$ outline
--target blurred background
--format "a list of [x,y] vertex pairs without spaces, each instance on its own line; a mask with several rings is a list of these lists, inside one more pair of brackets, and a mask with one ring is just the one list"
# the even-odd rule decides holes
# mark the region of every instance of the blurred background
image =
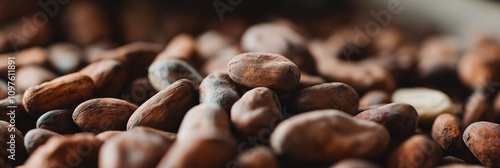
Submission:
[[[27,28],[28,34],[36,38],[28,39],[24,38],[21,48],[38,45],[45,45],[59,41],[68,41],[83,46],[105,41],[109,41],[118,45],[135,41],[148,41],[166,44],[174,35],[181,33],[201,34],[206,29],[222,29],[236,35],[244,30],[244,27],[259,22],[267,21],[281,17],[289,18],[305,29],[311,37],[323,37],[339,26],[345,26],[356,25],[373,19],[370,11],[387,9],[389,3],[397,2],[401,4],[401,12],[393,16],[391,23],[412,29],[405,29],[423,35],[438,31],[455,34],[462,35],[472,32],[483,32],[500,37],[500,33],[496,31],[500,26],[498,16],[500,12],[500,6],[498,1],[443,0],[439,1],[385,0],[370,1],[366,0],[344,1],[314,0],[305,1],[297,0],[277,0],[273,1],[257,0],[215,0],[211,1],[201,0],[172,0],[168,1],[152,0],[99,1],[85,0],[19,0],[15,1],[1,0],[0,5],[0,52],[5,53],[13,50],[6,40],[6,34],[13,33],[19,35],[23,30],[22,25],[36,26],[37,32],[32,32]],[[233,24],[240,24],[239,27],[229,27]]]
[[[317,40],[328,41],[340,34],[355,43],[365,40],[361,37],[371,32],[368,47],[362,47],[363,53],[339,58],[351,61],[363,60],[383,67],[395,76],[397,87],[408,86],[427,86],[440,89],[450,94],[459,94],[458,99],[463,99],[476,86],[471,86],[465,89],[457,74],[457,65],[464,52],[476,45],[480,41],[493,41],[500,38],[500,1],[475,0],[442,0],[438,1],[392,0],[359,0],[347,1],[313,0],[306,1],[294,0],[277,0],[273,1],[257,0],[172,0],[168,1],[152,0],[126,0],[122,1],[100,0],[18,0],[14,1],[0,0],[0,53],[2,58],[19,51],[29,51],[34,52],[33,47],[48,51],[49,62],[47,67],[57,75],[62,75],[75,72],[85,66],[102,58],[103,54],[112,49],[138,41],[149,42],[165,46],[178,34],[187,33],[197,40],[196,55],[203,57],[194,67],[205,75],[213,71],[203,69],[209,59],[225,48],[239,46],[244,34],[250,27],[259,23],[281,22],[290,27],[301,37],[300,48],[306,49],[309,42]],[[314,65],[308,66],[299,66],[305,73],[317,75]],[[6,80],[6,62],[3,58],[0,67],[1,79]],[[229,53],[233,55],[253,50],[244,45],[241,50]],[[32,55],[31,62],[25,64],[36,64],[36,54],[24,54]],[[288,51],[305,55],[293,47]],[[441,51],[431,47],[441,45]],[[497,79],[494,74],[492,79],[482,79],[491,81]],[[380,57],[391,59],[369,59]],[[338,33],[347,31],[352,33]],[[378,49],[372,51],[373,46]]]

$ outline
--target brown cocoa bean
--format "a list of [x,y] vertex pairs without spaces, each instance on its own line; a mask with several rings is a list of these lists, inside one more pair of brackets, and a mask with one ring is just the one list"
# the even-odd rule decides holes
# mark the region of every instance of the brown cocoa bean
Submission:
[[302,70],[309,73],[313,72],[314,67],[314,63],[306,47],[307,40],[306,38],[305,31],[301,29],[288,20],[282,19],[276,21],[265,23],[256,24],[247,29],[241,38],[241,43],[242,47],[245,52],[267,52],[282,55],[288,58]]
[[91,132],[98,133],[109,130],[126,130],[127,123],[129,119],[132,114],[138,107],[135,105],[123,100],[111,98],[98,98],[85,101],[78,106],[77,106],[72,115],[72,119],[78,126],[84,130]]
[[98,157],[99,149],[102,145],[102,141],[96,139],[94,135],[87,133],[82,134],[70,135],[59,137],[53,137],[48,140],[45,145],[41,146],[35,151],[31,155],[24,165],[26,167],[52,168],[55,167],[68,167],[81,168],[98,167]]
[[438,143],[441,148],[445,151],[448,151],[449,148],[453,148],[460,143],[461,139],[460,123],[461,123],[459,118],[457,116],[449,114],[442,114],[438,116],[434,122],[432,129],[432,134],[431,134],[434,141]]
[[28,152],[28,153],[32,153],[39,147],[46,143],[48,139],[54,136],[61,136],[60,134],[44,129],[33,129],[29,131],[28,131],[25,136],[24,139],[24,144]]
[[264,167],[271,168],[279,168],[279,164],[277,159],[272,151],[269,147],[259,146],[247,150],[240,154],[237,159],[238,163],[241,168],[260,168]]
[[127,129],[129,130],[137,126],[146,126],[170,132],[177,132],[183,118],[187,111],[197,103],[198,98],[198,94],[194,87],[192,82],[186,79],[181,79],[159,92],[144,103],[132,114],[127,124]]
[[278,123],[282,120],[281,107],[278,97],[273,91],[267,88],[262,87],[258,87],[251,90],[247,92],[235,103],[231,109],[231,113],[230,117],[240,138],[244,139],[252,137],[255,137],[259,139],[261,144],[268,144],[269,135],[270,135]]
[[157,167],[211,167],[225,167],[228,163],[236,154],[236,141],[229,131],[229,119],[227,114],[222,107],[216,104],[208,103],[204,103],[192,108],[185,116],[180,127],[177,141],[173,145],[163,157]]
[[81,129],[76,125],[72,119],[73,110],[63,109],[59,110],[51,110],[39,117],[36,123],[36,127],[52,131],[61,134],[70,134],[80,132]]
[[382,168],[378,165],[365,160],[357,159],[344,159],[329,167],[330,168]]
[[126,132],[119,134],[112,137],[103,143],[99,153],[99,167],[116,168],[136,168],[155,167],[158,163],[164,154],[168,149],[171,146],[172,142],[166,141],[162,136],[153,133],[143,132]]
[[232,107],[235,102],[239,100],[241,96],[244,89],[240,85],[233,82],[227,73],[220,72],[216,72],[211,74],[204,78],[199,87],[200,93],[199,103],[215,103],[220,105],[228,112],[230,112]]
[[120,62],[115,60],[105,59],[106,60],[101,60],[93,63],[87,66],[79,71],[81,73],[89,76],[93,80],[95,88],[95,96],[100,97],[117,97],[121,91],[123,87],[126,80],[126,71],[124,66]]
[[[313,165],[330,165],[338,160],[353,157],[372,157],[382,152],[388,144],[390,139],[387,130],[382,126],[374,122],[356,119],[344,112],[333,110],[319,110],[297,115],[285,120],[278,125],[271,136],[271,146],[274,152],[288,164],[295,164],[312,166]],[[322,136],[318,136],[317,132],[321,132]]]
[[418,120],[416,112],[413,114],[408,115],[408,113],[402,113],[398,111],[381,109],[371,109],[373,110],[368,110],[360,113],[353,117],[358,119],[376,122],[384,126],[388,131],[391,137],[395,139],[403,140],[407,138],[415,132],[416,126],[417,120]]
[[148,70],[148,78],[152,86],[158,91],[162,90],[168,87],[168,86],[181,79],[188,79],[192,81],[196,86],[200,84],[203,79],[199,73],[191,66],[187,62],[177,59],[166,58],[157,60],[152,63]]
[[403,167],[414,168],[431,168],[436,166],[439,162],[442,156],[442,151],[438,144],[433,141],[428,137],[424,135],[414,135],[405,141],[390,154],[388,162],[388,167],[391,168]]
[[39,85],[31,87],[24,93],[23,104],[27,112],[33,116],[38,117],[48,111],[56,109],[70,108],[74,107],[80,103],[92,97],[94,90],[94,85],[92,79],[86,75],[78,73],[74,73],[72,74],[66,75],[55,79],[51,81],[43,83]]
[[300,72],[297,66],[289,60],[281,55],[268,53],[244,53],[233,58],[228,65],[229,72],[229,76],[237,83],[250,88],[261,87],[267,87],[279,93],[288,92],[293,90],[298,86],[300,79]]
[[288,110],[293,114],[297,114],[310,111],[324,109],[336,109],[347,113],[351,115],[356,115],[358,111],[359,98],[357,93],[354,89],[347,85],[342,83],[328,83],[312,86],[301,90],[294,95],[288,106]]
[[484,121],[494,121],[495,119],[493,110],[493,106],[490,99],[491,94],[489,93],[484,89],[479,89],[475,90],[469,98],[465,105],[465,106],[462,123],[461,125],[461,129],[464,129],[469,125],[475,122],[483,120]]
[[498,143],[500,140],[500,124],[482,121],[473,123],[466,128],[463,134],[463,140],[467,146],[474,155],[484,166],[489,167],[500,167],[500,143]]

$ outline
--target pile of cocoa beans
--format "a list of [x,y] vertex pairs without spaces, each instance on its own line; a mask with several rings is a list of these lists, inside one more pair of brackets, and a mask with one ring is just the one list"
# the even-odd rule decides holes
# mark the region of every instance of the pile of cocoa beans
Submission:
[[[15,20],[34,9],[0,11],[0,22],[16,23],[0,27],[0,168],[264,168],[456,168],[500,168],[500,43],[485,35],[466,42],[452,36],[407,29],[402,25],[391,25],[380,28],[379,32],[360,47],[356,22],[348,22],[353,16],[326,14],[308,19],[292,16],[255,18],[240,14],[225,13],[225,20],[202,21],[204,10],[194,7],[183,11],[156,1],[129,0],[114,8],[92,0],[75,0],[68,3],[54,1],[62,13],[49,17],[55,20],[37,28],[33,35],[17,45],[17,50],[11,48],[5,35],[22,31],[23,19]],[[0,5],[22,6],[30,0],[21,0]],[[108,14],[106,7],[117,10],[118,16]],[[243,13],[245,5],[231,7]],[[112,30],[120,26],[120,35]],[[13,62],[6,61],[10,57],[16,57]],[[14,76],[11,66],[14,61],[15,66]],[[58,29],[67,34],[58,35]],[[163,13],[160,7],[170,10]]]

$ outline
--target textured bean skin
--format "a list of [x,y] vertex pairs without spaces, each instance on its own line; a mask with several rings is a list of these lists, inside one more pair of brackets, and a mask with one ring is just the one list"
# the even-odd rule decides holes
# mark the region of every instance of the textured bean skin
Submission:
[[94,99],[88,100],[80,104],[74,111],[72,115],[72,119],[78,126],[84,130],[97,133],[102,132],[108,130],[126,130],[126,127],[128,120],[132,114],[138,107],[135,105],[123,100],[111,98],[98,98]]
[[277,54],[265,53],[244,53],[233,58],[228,64],[229,76],[237,83],[251,88],[260,87],[267,87],[279,93],[291,91],[298,86],[300,79],[300,72],[297,66],[283,56]]
[[357,92],[351,87],[345,84],[333,82],[334,83],[326,83],[313,86],[303,89],[295,94],[290,102],[289,106],[289,110],[294,114],[302,113],[304,112],[322,109],[336,109],[347,113],[351,115],[355,115],[358,113],[359,99]]
[[200,97],[199,99],[200,103],[216,103],[222,106],[228,112],[230,112],[232,107],[235,102],[239,100],[243,91],[242,87],[234,82],[232,80],[227,73],[220,72],[216,72],[209,75],[204,79],[200,85]]
[[[271,136],[271,146],[274,152],[288,163],[294,163],[302,165],[327,164],[331,164],[338,160],[351,157],[368,157],[373,156],[383,151],[388,144],[390,139],[389,134],[384,127],[376,123],[353,118],[344,112],[333,110],[318,110],[297,115],[285,120],[279,124]],[[316,134],[319,132],[323,134]]]
[[32,116],[39,117],[44,113],[48,111],[57,109],[70,108],[74,107],[80,103],[92,97],[94,90],[94,85],[92,79],[86,75],[78,73],[74,73],[72,74],[66,75],[55,79],[49,82],[43,83],[41,85],[30,87],[24,94],[23,100],[23,104],[25,108]]
[[148,126],[153,128],[170,132],[177,132],[182,119],[187,111],[197,103],[198,98],[198,94],[194,87],[192,82],[186,79],[181,79],[159,92],[144,103],[135,111],[129,119],[127,125],[127,129],[129,130],[137,126]]
[[482,121],[480,122],[476,122],[472,124],[467,127],[463,134],[463,140],[474,155],[481,163],[487,167],[500,167],[500,142],[500,128],[500,124],[493,123],[489,122]]

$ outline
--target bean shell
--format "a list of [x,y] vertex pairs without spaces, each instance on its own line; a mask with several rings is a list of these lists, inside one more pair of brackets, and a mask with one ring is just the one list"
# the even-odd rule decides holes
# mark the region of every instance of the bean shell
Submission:
[[146,126],[170,132],[177,132],[182,119],[188,110],[196,104],[198,99],[198,94],[194,87],[192,82],[186,79],[181,79],[159,92],[144,103],[134,112],[128,121],[127,128],[129,130],[137,126]]
[[500,167],[500,124],[493,123],[489,122],[482,121],[480,122],[476,122],[468,126],[465,130],[463,134],[463,140],[467,146],[474,155],[481,163],[487,167]]
[[46,113],[39,117],[36,123],[36,127],[39,128],[45,129],[61,134],[70,134],[80,132],[81,129],[76,125],[72,119],[73,110],[62,109],[60,110],[52,110]]
[[250,137],[257,137],[261,140],[263,140],[266,145],[269,137],[268,137],[276,126],[282,119],[281,106],[277,95],[271,90],[267,88],[262,87],[258,87],[247,92],[243,95],[241,99],[236,102],[231,110],[231,120],[235,127],[237,131],[240,138],[244,139]]
[[87,133],[83,134],[78,134],[59,137],[53,137],[48,140],[44,145],[40,147],[34,152],[31,155],[24,165],[26,167],[50,168],[57,167],[63,167],[84,168],[97,167],[98,153],[101,146],[102,142],[94,137],[94,135]]
[[260,87],[267,87],[279,93],[287,92],[293,90],[298,86],[300,79],[300,72],[297,66],[285,57],[277,54],[259,52],[257,53],[247,53],[241,54],[233,58],[228,64],[229,76],[237,83],[251,88]]
[[23,104],[28,113],[29,113],[33,116],[38,117],[48,111],[58,109],[68,108],[72,108],[76,106],[82,102],[92,97],[94,90],[94,85],[92,79],[86,75],[78,73],[74,73],[72,74],[66,75],[55,79],[49,82],[42,83],[41,85],[34,86],[29,88],[24,94],[23,100]]
[[449,147],[453,147],[452,148],[459,143],[460,143],[461,136],[460,127],[460,119],[456,116],[449,114],[441,114],[441,115],[437,117],[433,125],[432,130],[432,138],[439,144],[441,148],[446,152]]
[[135,105],[123,100],[111,98],[98,98],[94,99],[88,100],[80,104],[74,111],[72,115],[72,119],[78,126],[84,130],[97,133],[109,130],[126,130],[128,120],[132,114],[138,107]]
[[333,110],[320,110],[297,115],[285,120],[279,124],[271,136],[271,147],[276,154],[286,162],[302,165],[328,165],[333,163],[338,160],[353,157],[372,157],[380,153],[385,149],[389,142],[389,134],[384,127],[374,122],[356,119],[344,112]]
[[193,67],[183,60],[170,58],[165,58],[154,61],[148,69],[148,77],[152,86],[158,91],[162,90],[175,82],[180,79],[188,79],[192,81],[195,85],[199,85],[203,79],[201,76]]
[[358,111],[359,102],[359,98],[357,92],[353,88],[343,83],[339,83],[335,82],[333,83],[328,83],[312,86],[301,90],[294,95],[288,107],[290,111],[295,114],[316,110],[323,109],[336,109],[347,113],[351,115],[356,115]]
[[54,136],[61,136],[60,134],[44,129],[33,129],[26,133],[26,134],[24,138],[24,143],[28,153],[32,153],[39,147],[46,143],[48,139]]

